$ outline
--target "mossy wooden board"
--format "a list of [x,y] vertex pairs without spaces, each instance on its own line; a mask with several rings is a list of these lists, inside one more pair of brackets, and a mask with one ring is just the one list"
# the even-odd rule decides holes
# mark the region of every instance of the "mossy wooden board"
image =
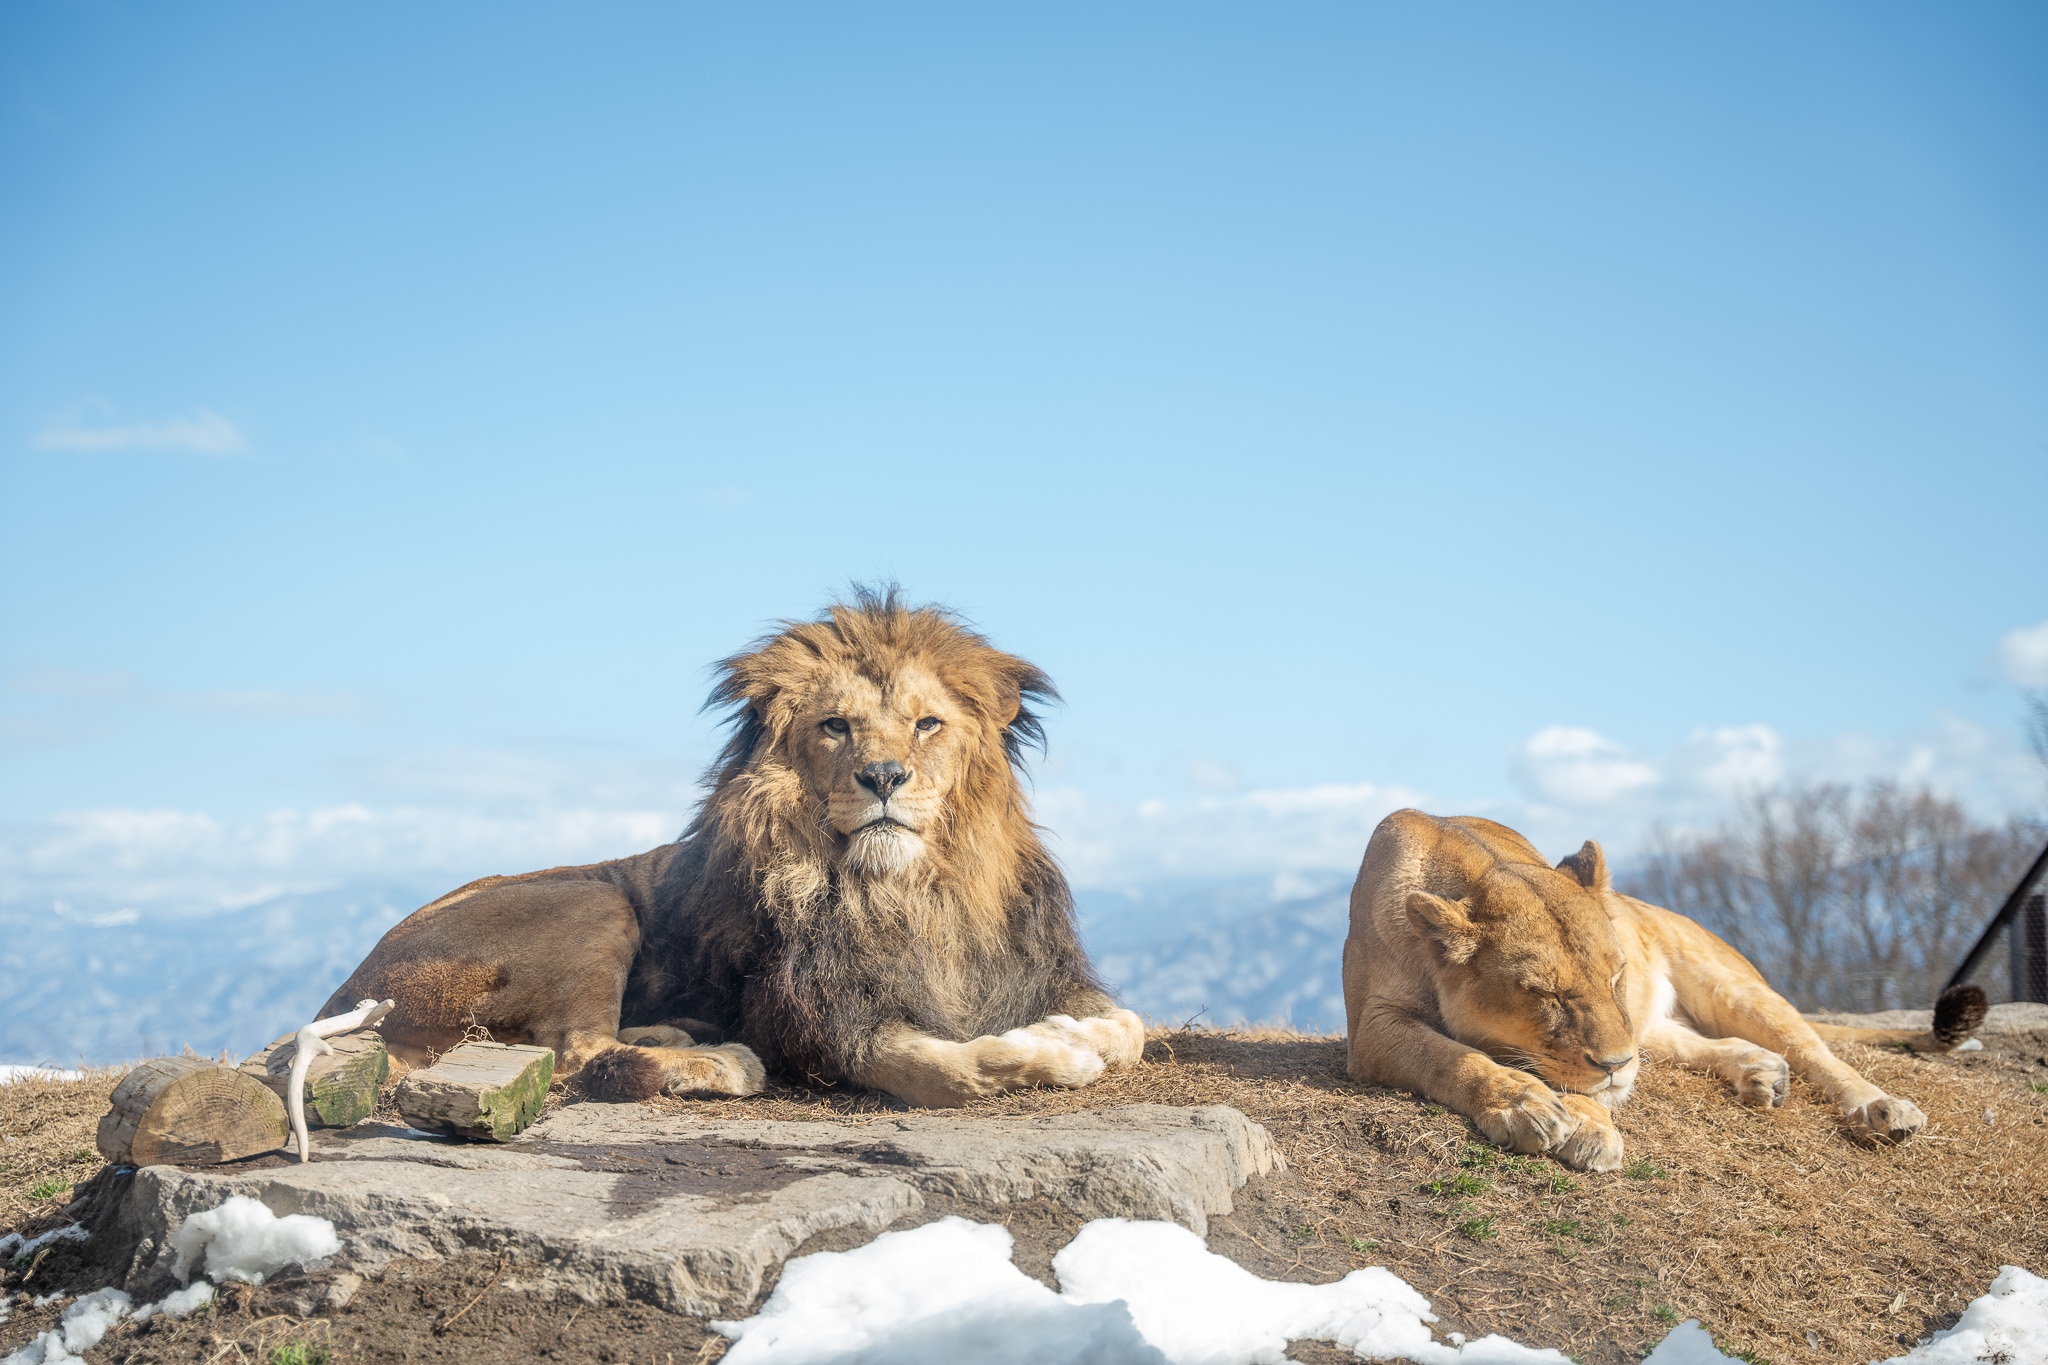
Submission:
[[498,1142],[508,1141],[539,1117],[553,1073],[555,1056],[550,1048],[468,1042],[442,1055],[432,1066],[407,1074],[398,1087],[395,1102],[402,1116],[415,1128]]

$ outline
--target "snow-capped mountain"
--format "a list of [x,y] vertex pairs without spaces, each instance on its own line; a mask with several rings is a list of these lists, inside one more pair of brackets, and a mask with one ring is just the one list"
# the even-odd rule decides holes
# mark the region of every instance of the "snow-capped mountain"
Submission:
[[[180,1050],[246,1054],[306,1022],[386,929],[439,890],[365,884],[277,898],[244,908],[198,916],[19,902],[0,904],[0,1061],[104,1064]],[[1339,959],[1346,918],[1346,888],[1242,879],[1154,884],[1123,891],[1084,891],[1077,897],[1084,937],[1102,974],[1125,1004],[1159,1023],[1289,1022],[1301,1028],[1342,1029]]]

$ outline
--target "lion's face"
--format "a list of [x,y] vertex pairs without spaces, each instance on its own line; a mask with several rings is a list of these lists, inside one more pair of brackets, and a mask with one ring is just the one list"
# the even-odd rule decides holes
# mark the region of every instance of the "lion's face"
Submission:
[[1410,894],[1409,912],[1439,944],[1452,943],[1438,999],[1451,1033],[1507,1065],[1531,1070],[1554,1088],[1586,1094],[1610,1106],[1626,1099],[1640,1070],[1630,1002],[1647,983],[1630,982],[1625,957],[1603,901],[1605,885],[1583,886],[1570,873],[1520,865],[1498,868],[1481,878],[1463,901],[1452,902],[1418,891]]
[[1028,854],[1037,848],[1016,769],[1022,744],[1043,734],[1027,701],[1056,696],[1044,674],[1020,658],[1001,652],[941,608],[905,606],[893,595],[859,594],[853,604],[835,604],[818,620],[793,623],[725,662],[712,704],[733,704],[737,729],[715,771],[712,802],[723,831],[792,903],[821,895],[841,871],[874,882],[916,873],[915,883],[971,888],[960,901],[996,925],[1018,890]]
[[837,669],[819,680],[799,709],[788,741],[791,757],[810,794],[823,805],[827,823],[844,841],[843,862],[867,875],[892,876],[916,864],[944,821],[978,717],[928,669],[912,665],[878,678],[852,669]]

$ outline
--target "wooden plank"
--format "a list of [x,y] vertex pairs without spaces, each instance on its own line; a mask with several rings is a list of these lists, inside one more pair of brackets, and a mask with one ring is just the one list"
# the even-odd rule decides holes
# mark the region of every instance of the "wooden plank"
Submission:
[[257,1079],[204,1058],[184,1056],[152,1059],[131,1071],[113,1091],[110,1110],[99,1122],[96,1145],[109,1163],[141,1165],[203,1165],[235,1160],[282,1147],[291,1130],[283,1101]]
[[464,1044],[444,1054],[430,1067],[408,1073],[400,1083],[394,1100],[400,1112],[414,1128],[500,1142],[507,1141],[538,1118],[554,1071],[554,1054],[550,1048],[478,1042]]
[[[381,1034],[365,1030],[332,1037],[326,1040],[334,1050],[331,1056],[316,1056],[311,1062],[302,1091],[308,1127],[345,1127],[364,1119],[375,1109],[379,1085],[390,1076],[389,1056]],[[287,1099],[292,1064],[297,1054],[296,1034],[281,1038],[241,1063],[239,1070],[266,1085],[282,1099]]]

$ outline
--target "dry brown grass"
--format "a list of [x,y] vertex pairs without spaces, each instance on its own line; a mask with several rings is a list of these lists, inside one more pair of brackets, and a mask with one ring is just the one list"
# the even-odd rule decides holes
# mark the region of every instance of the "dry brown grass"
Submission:
[[[1595,1365],[1628,1362],[1682,1317],[1702,1318],[1723,1348],[1780,1364],[1882,1360],[1949,1321],[2007,1263],[2048,1270],[2048,1098],[2009,1073],[1967,1070],[1948,1059],[1840,1046],[1844,1059],[1929,1112],[1929,1131],[1906,1148],[1873,1148],[1849,1139],[1834,1112],[1799,1082],[1782,1111],[1739,1108],[1720,1081],[1652,1063],[1620,1121],[1634,1173],[1584,1177],[1545,1159],[1516,1158],[1480,1145],[1467,1122],[1409,1095],[1354,1087],[1342,1073],[1342,1040],[1268,1030],[1155,1032],[1144,1065],[1080,1091],[1028,1091],[974,1104],[962,1116],[1034,1115],[1131,1103],[1231,1104],[1268,1127],[1290,1168],[1245,1190],[1233,1216],[1211,1220],[1211,1246],[1267,1276],[1328,1281],[1363,1265],[1387,1265],[1429,1296],[1449,1328],[1556,1346]],[[61,1199],[34,1198],[35,1185],[80,1179],[97,1168],[92,1131],[118,1073],[72,1082],[25,1081],[1,1087],[0,1232],[61,1222]],[[901,1112],[902,1105],[870,1092],[778,1090],[746,1101],[652,1101],[673,1113],[863,1123]]]
[[[1485,1146],[1465,1120],[1407,1094],[1354,1086],[1343,1073],[1343,1040],[1264,1030],[1154,1032],[1142,1069],[1112,1075],[1083,1091],[1016,1093],[970,1106],[968,1115],[1032,1115],[1125,1103],[1231,1104],[1266,1126],[1289,1163],[1288,1174],[1251,1191],[1234,1218],[1212,1220],[1211,1246],[1267,1275],[1329,1280],[1364,1265],[1386,1265],[1417,1286],[1453,1326],[1470,1334],[1496,1332],[1593,1361],[1630,1361],[1684,1317],[1701,1318],[1724,1349],[1780,1363],[1884,1360],[1952,1319],[2007,1263],[2048,1270],[2048,1098],[2005,1076],[1963,1070],[1946,1060],[1843,1045],[1838,1054],[1884,1088],[1918,1102],[1931,1119],[1927,1133],[1905,1148],[1871,1147],[1850,1139],[1834,1110],[1799,1081],[1783,1110],[1743,1109],[1716,1078],[1649,1064],[1634,1101],[1616,1116],[1627,1141],[1630,1173],[1588,1177],[1541,1158],[1517,1158]],[[862,1122],[899,1107],[867,1093],[779,1091],[750,1101],[659,1101],[681,1112]]]
[[108,1109],[111,1092],[128,1068],[93,1069],[77,1080],[26,1078],[0,1084],[0,1233],[54,1222],[69,1196],[71,1186],[98,1171],[102,1163],[95,1146],[96,1123]]

